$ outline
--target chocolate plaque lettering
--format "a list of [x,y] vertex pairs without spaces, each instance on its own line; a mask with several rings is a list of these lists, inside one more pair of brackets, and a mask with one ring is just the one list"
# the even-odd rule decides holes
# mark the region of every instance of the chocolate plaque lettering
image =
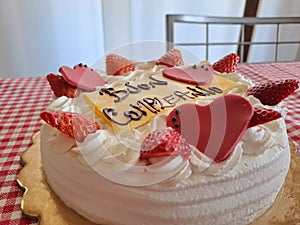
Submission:
[[148,122],[154,117],[166,110],[172,109],[178,105],[204,99],[212,99],[225,94],[236,85],[235,83],[223,77],[215,76],[210,84],[205,86],[193,85],[183,83],[165,78],[158,73],[142,79],[125,83],[115,87],[106,87],[94,92],[84,94],[84,97],[96,114],[102,117],[110,124],[118,129],[122,129],[122,127],[130,125],[133,129],[143,125]]

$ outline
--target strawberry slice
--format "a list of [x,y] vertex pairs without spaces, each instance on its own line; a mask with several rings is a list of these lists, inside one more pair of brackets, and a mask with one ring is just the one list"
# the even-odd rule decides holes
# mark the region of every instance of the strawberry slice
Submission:
[[141,152],[140,158],[143,159],[147,159],[156,157],[169,156],[181,156],[189,158],[191,153],[191,149],[186,141],[179,133],[172,129],[167,129],[165,130],[157,130],[147,136],[146,137],[142,143],[140,152]]
[[291,94],[295,92],[295,90],[299,88],[299,83],[297,80],[291,79],[284,79],[286,80],[273,81],[257,85],[251,88],[249,88],[247,92],[248,96],[252,95],[260,100],[262,104],[267,105],[273,106],[276,105]]
[[67,96],[65,97],[72,98],[76,97],[81,93],[81,89],[69,84],[70,83],[66,82],[62,76],[53,74],[48,74],[46,78],[50,86],[56,97]]
[[83,142],[87,135],[92,134],[90,133],[95,133],[99,128],[98,124],[95,121],[84,115],[76,113],[66,112],[52,111],[54,112],[43,112],[40,114],[40,118],[53,127],[56,128],[63,133],[76,140],[80,142]]
[[252,116],[248,125],[248,129],[249,128],[262,124],[275,120],[281,117],[281,115],[280,113],[276,111],[271,109],[261,108],[256,108],[255,106],[254,110],[254,114]]
[[135,68],[131,61],[125,58],[115,54],[110,54],[106,56],[106,73],[110,75],[122,75],[135,70]]
[[180,50],[176,49],[171,49],[159,59],[156,63],[156,65],[164,65],[169,67],[182,66],[184,65]]
[[231,73],[235,71],[236,70],[239,59],[239,56],[237,54],[233,53],[232,53],[228,55],[227,55],[218,61],[213,64],[212,66],[214,70],[219,72],[222,73]]

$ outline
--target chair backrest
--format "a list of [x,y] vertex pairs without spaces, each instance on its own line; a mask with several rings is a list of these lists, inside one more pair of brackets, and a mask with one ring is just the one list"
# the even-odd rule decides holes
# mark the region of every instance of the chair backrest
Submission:
[[[175,15],[166,15],[166,33],[167,31],[166,41],[169,43],[167,48],[171,48],[175,45],[188,46],[202,46],[206,47],[205,57],[208,61],[210,52],[209,49],[210,46],[217,46],[234,45],[237,47],[236,51],[240,56],[240,62],[246,62],[248,54],[249,47],[267,45],[271,45],[275,46],[273,59],[268,61],[275,62],[279,61],[279,45],[294,45],[293,50],[296,52],[295,55],[299,54],[300,45],[300,17],[276,17],[272,18],[268,17],[216,17],[192,15],[177,14]],[[176,23],[187,24],[202,24],[205,28],[205,33],[203,34],[202,41],[198,42],[176,42],[175,37],[175,30],[174,28]],[[210,41],[211,32],[212,32],[211,26],[215,26],[218,25],[217,27],[234,25],[239,27],[239,34],[235,41]],[[274,40],[266,40],[262,38],[264,40],[253,40],[253,37],[249,36],[249,28],[252,30],[261,25],[272,25],[276,28],[271,32],[275,32],[274,36]],[[289,27],[293,32],[298,28],[296,35],[292,34],[288,34],[281,28],[285,25],[293,25],[298,26],[295,28]],[[280,40],[283,32],[289,39]],[[296,57],[291,60],[280,60],[283,61],[294,61]]]

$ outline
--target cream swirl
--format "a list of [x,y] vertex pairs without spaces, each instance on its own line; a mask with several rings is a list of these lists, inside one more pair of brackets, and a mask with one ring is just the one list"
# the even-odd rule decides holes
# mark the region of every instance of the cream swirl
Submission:
[[242,156],[243,149],[242,148],[240,143],[238,143],[238,144],[233,152],[230,157],[226,160],[222,162],[216,163],[211,159],[204,155],[204,154],[194,147],[192,152],[191,163],[192,167],[192,171],[195,173],[202,173],[206,175],[216,176],[220,176],[223,175],[233,169],[239,162]]
[[92,167],[101,161],[106,163],[115,164],[113,166],[115,170],[124,170],[130,168],[135,165],[139,157],[139,152],[129,148],[118,141],[116,137],[105,130],[98,130],[97,132],[89,135],[87,137],[82,143],[77,143],[80,152],[82,157],[84,158],[88,165]]
[[247,129],[247,130],[243,136],[242,141],[243,150],[245,154],[260,154],[264,152],[268,147],[272,147],[274,142],[273,138],[271,138],[271,134],[269,130],[266,127],[262,126],[257,126]]
[[62,97],[54,98],[52,101],[49,105],[48,104],[47,110],[55,110],[64,111],[68,111],[72,108],[69,107],[72,105],[73,99],[71,98],[69,98],[65,96],[60,96]]
[[59,153],[64,153],[68,151],[74,146],[76,145],[75,140],[66,135],[61,132],[60,132],[49,125],[47,124],[43,124],[43,128],[47,134],[46,144],[49,149],[53,149],[54,152]]
[[113,135],[108,131],[104,130],[98,130],[97,132],[88,136],[83,143],[77,143],[77,147],[70,149],[74,152],[79,153],[79,161],[85,166],[89,166],[93,169],[100,175],[112,181],[126,185],[141,186],[162,182],[168,180],[172,180],[171,177],[178,180],[178,177],[183,176],[187,176],[188,172],[188,160],[182,157],[164,157],[150,160],[151,165],[145,162],[139,160],[140,151],[135,148],[130,148],[128,143],[124,144],[118,140],[117,136]]
[[252,81],[247,79],[240,74],[236,73],[231,73],[227,75],[226,74],[226,78],[232,81],[236,82],[236,87],[235,87],[227,93],[232,94],[237,94],[241,95],[245,97],[246,95],[247,89],[249,89],[249,87],[253,86],[253,82]]
[[93,112],[92,111],[88,105],[86,103],[82,96],[78,96],[77,98],[67,98],[66,96],[62,96],[57,98],[56,98],[51,102],[47,108],[47,110],[53,111],[57,111],[72,112],[84,114],[90,114]]

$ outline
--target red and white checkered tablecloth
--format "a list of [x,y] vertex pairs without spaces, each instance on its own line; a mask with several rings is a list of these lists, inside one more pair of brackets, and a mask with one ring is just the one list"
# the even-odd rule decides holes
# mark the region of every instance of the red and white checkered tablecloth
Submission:
[[[21,169],[20,160],[21,154],[31,145],[31,136],[40,129],[40,122],[39,115],[46,107],[49,103],[52,93],[48,84],[44,77],[30,77],[26,78],[16,78],[0,79],[0,225],[22,225],[37,224],[37,221],[22,216],[20,205],[23,193],[19,188],[16,181],[17,175]],[[256,83],[260,83],[265,81],[288,78],[292,78],[300,80],[300,62],[293,62],[291,63],[251,64],[244,64],[239,66],[238,71],[251,79]],[[300,91],[298,90],[294,95],[285,100],[288,106],[289,111],[286,118],[289,137],[300,145]]]
[[[288,79],[297,79],[300,83],[300,62],[288,62],[284,63],[278,63],[256,64],[246,64],[242,65],[238,68],[238,72],[248,77],[254,82],[258,84],[264,82],[273,80]],[[288,113],[285,120],[287,125],[287,129],[289,136],[296,144],[296,145],[300,146],[300,90],[298,89],[295,93],[284,100],[286,104],[288,109]]]

